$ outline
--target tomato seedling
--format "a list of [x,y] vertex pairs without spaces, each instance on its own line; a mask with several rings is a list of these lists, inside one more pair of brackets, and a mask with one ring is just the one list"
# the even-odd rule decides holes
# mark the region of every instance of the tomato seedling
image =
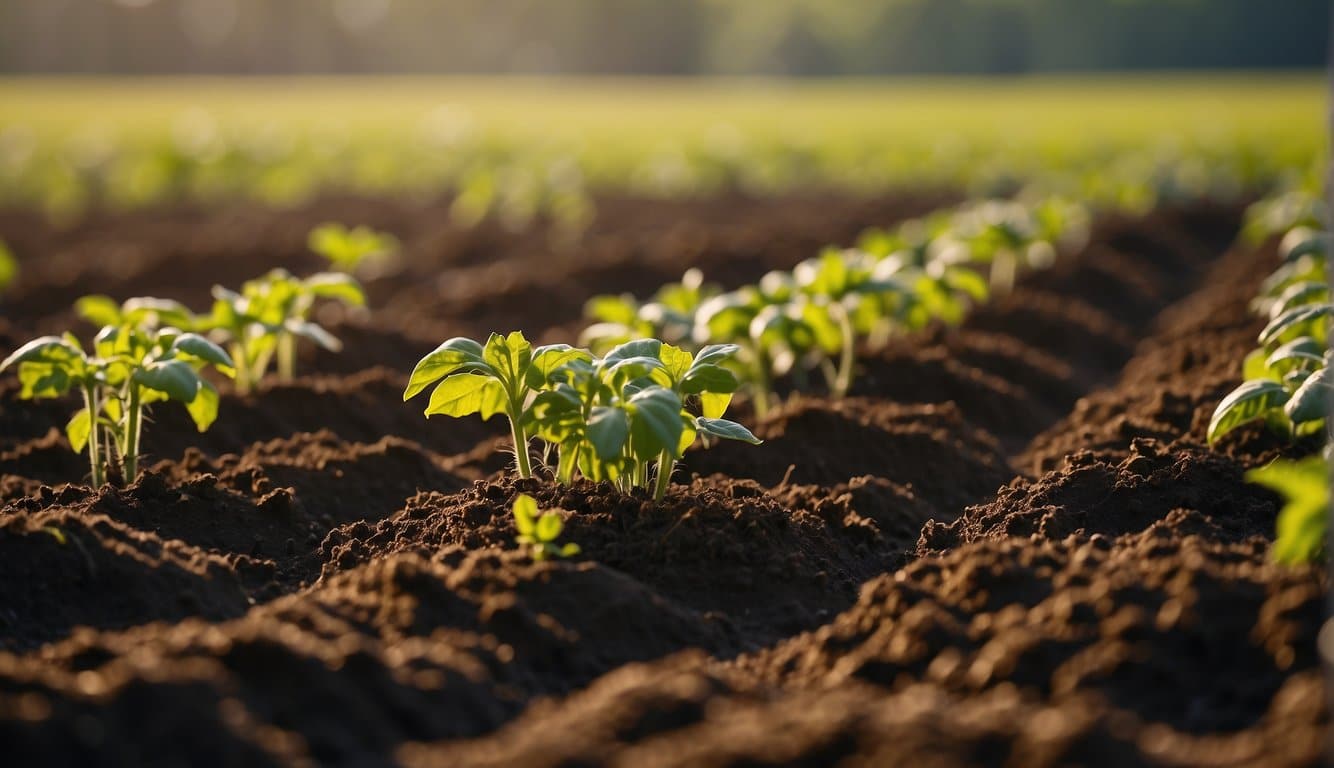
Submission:
[[[233,361],[221,348],[201,336],[168,328],[160,330],[113,325],[104,327],[95,339],[93,356],[88,354],[74,335],[40,337],[28,343],[0,363],[0,372],[16,365],[23,399],[58,397],[77,389],[85,404],[67,423],[66,433],[75,452],[88,448],[92,483],[99,487],[106,479],[104,467],[118,457],[121,478],[128,483],[137,478],[140,442],[146,408],[153,403],[170,399],[184,404],[200,433],[207,430],[217,417],[219,398],[216,390],[200,373],[210,365],[225,375],[232,375]],[[104,449],[114,450],[114,455],[102,453]]]
[[405,402],[434,384],[425,412],[426,417],[438,414],[459,418],[478,412],[484,420],[503,412],[509,421],[514,444],[516,468],[521,478],[532,477],[528,445],[531,400],[550,384],[552,374],[567,363],[576,360],[592,360],[589,352],[566,345],[548,345],[534,349],[521,332],[516,331],[504,336],[492,333],[485,344],[462,337],[449,339],[419,361],[413,370],[403,397]]
[[319,273],[306,278],[297,278],[279,268],[259,279],[248,281],[238,293],[215,285],[214,292],[215,301],[211,315],[200,321],[200,327],[208,329],[228,346],[237,364],[237,390],[243,394],[248,393],[264,376],[276,357],[279,380],[289,382],[295,378],[297,339],[305,339],[333,352],[341,351],[341,342],[321,326],[311,321],[309,316],[316,302],[321,299],[337,301],[352,306],[365,306],[365,297],[360,284],[349,275],[333,272]]
[[393,235],[376,231],[366,226],[347,227],[339,223],[329,222],[316,227],[308,233],[307,243],[310,250],[328,260],[333,268],[342,272],[352,273],[364,268],[369,269],[392,258],[399,251],[399,242]]
[[571,542],[560,545],[556,543],[564,527],[562,518],[557,511],[539,510],[537,502],[528,494],[518,494],[515,499],[512,508],[517,533],[516,540],[518,544],[527,548],[533,560],[540,561],[550,558],[568,558],[580,553],[579,545]]
[[1298,460],[1277,460],[1268,465],[1247,471],[1247,481],[1270,488],[1284,497],[1284,505],[1278,517],[1275,543],[1272,551],[1274,559],[1285,564],[1297,564],[1321,560],[1325,554],[1329,517],[1330,493],[1328,455],[1326,450],[1325,455],[1317,455]]

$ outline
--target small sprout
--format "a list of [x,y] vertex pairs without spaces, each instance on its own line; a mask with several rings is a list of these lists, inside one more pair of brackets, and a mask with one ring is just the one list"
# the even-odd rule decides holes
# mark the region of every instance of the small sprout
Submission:
[[213,335],[227,345],[237,363],[237,390],[243,394],[248,393],[264,376],[271,362],[276,358],[279,380],[290,383],[295,377],[297,340],[306,339],[329,351],[341,351],[341,342],[321,326],[308,319],[317,300],[330,300],[353,306],[364,306],[365,298],[360,284],[348,275],[335,272],[318,273],[302,280],[279,268],[258,279],[246,282],[239,293],[218,286],[214,287],[215,302],[210,316],[200,321],[200,327],[209,329]]
[[333,268],[342,272],[352,273],[364,268],[370,269],[392,258],[399,251],[399,242],[393,235],[376,231],[366,226],[358,226],[350,229],[339,223],[331,222],[316,227],[309,233],[307,241],[309,249],[327,259]]
[[458,418],[478,412],[484,420],[502,412],[509,420],[514,444],[516,467],[521,478],[532,477],[528,445],[531,402],[538,392],[550,386],[554,372],[571,361],[592,359],[588,352],[565,345],[548,345],[534,349],[521,332],[515,331],[506,336],[492,334],[484,345],[473,340],[459,337],[447,340],[417,363],[404,393],[404,402],[435,385],[424,413],[428,418],[437,413]]
[[201,336],[172,328],[154,329],[109,325],[100,330],[94,342],[94,355],[88,355],[74,335],[43,337],[29,342],[0,363],[0,372],[16,366],[23,399],[58,397],[75,390],[83,394],[84,406],[70,420],[65,431],[75,452],[88,448],[92,483],[99,488],[105,481],[105,466],[119,457],[120,476],[128,483],[137,478],[140,440],[146,408],[155,401],[174,400],[185,406],[200,432],[206,431],[217,417],[219,399],[217,391],[200,373],[210,365],[228,377],[233,374],[233,361],[221,348]]
[[1284,497],[1285,501],[1278,518],[1276,540],[1272,551],[1275,561],[1289,565],[1313,562],[1324,558],[1329,518],[1330,493],[1328,461],[1324,456],[1318,455],[1298,460],[1278,460],[1266,466],[1250,470],[1246,474],[1247,481],[1270,488]]
[[1270,318],[1258,338],[1258,347],[1243,359],[1243,382],[1219,403],[1210,421],[1206,439],[1211,444],[1243,424],[1263,419],[1277,433],[1292,439],[1317,433],[1325,426],[1327,408],[1334,393],[1334,377],[1329,368],[1334,355],[1328,348],[1329,329],[1334,308],[1324,276],[1328,235],[1300,228],[1279,251],[1284,263],[1263,283],[1260,296],[1251,304],[1253,310]]
[[571,542],[560,546],[556,543],[563,529],[563,520],[556,511],[541,511],[533,498],[526,494],[518,494],[513,504],[513,511],[517,533],[516,542],[528,548],[532,558],[538,562],[550,558],[568,558],[580,553],[579,545]]

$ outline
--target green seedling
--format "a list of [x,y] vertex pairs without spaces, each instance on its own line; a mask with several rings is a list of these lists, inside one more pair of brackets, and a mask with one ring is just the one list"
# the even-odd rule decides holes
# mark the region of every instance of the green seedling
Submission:
[[507,336],[492,334],[484,345],[469,339],[458,337],[447,340],[417,363],[404,393],[405,402],[434,384],[425,413],[427,417],[438,414],[457,417],[478,413],[485,420],[498,413],[503,413],[509,420],[514,443],[516,468],[521,478],[529,478],[532,474],[528,446],[532,401],[538,393],[552,385],[552,375],[561,367],[575,360],[592,360],[588,352],[565,345],[551,345],[535,348],[516,330]]
[[306,278],[297,278],[279,268],[259,279],[248,281],[238,293],[215,285],[213,312],[201,324],[227,345],[237,363],[237,390],[243,394],[248,393],[264,376],[276,357],[279,380],[289,382],[295,378],[297,341],[304,338],[334,353],[341,350],[341,342],[324,328],[308,319],[317,300],[331,300],[354,306],[364,306],[365,298],[361,286],[350,276],[340,273],[319,273]]
[[370,268],[393,257],[399,251],[399,242],[393,235],[376,231],[366,226],[358,226],[350,229],[339,223],[330,222],[316,227],[308,235],[307,242],[310,250],[327,259],[333,268],[342,272],[352,273],[364,268]]
[[58,397],[78,390],[85,404],[67,423],[66,433],[75,452],[88,448],[92,483],[98,487],[106,480],[105,466],[118,458],[121,478],[130,483],[137,477],[140,441],[146,408],[157,401],[172,400],[183,403],[201,433],[217,418],[219,398],[216,390],[200,373],[210,365],[225,375],[233,374],[233,362],[221,348],[201,336],[168,328],[156,330],[126,326],[105,326],[95,339],[93,356],[88,354],[73,335],[43,337],[29,342],[0,363],[0,372],[15,366],[22,386],[20,396],[24,399]]
[[563,529],[563,521],[560,515],[554,511],[539,510],[537,503],[532,497],[526,494],[520,494],[515,498],[512,509],[517,532],[516,543],[528,548],[531,557],[538,562],[550,558],[568,558],[580,553],[579,545],[571,542],[560,545],[556,543]]
[[1328,457],[1317,455],[1298,460],[1278,460],[1266,466],[1250,470],[1246,474],[1247,481],[1270,488],[1284,497],[1284,505],[1278,517],[1276,540],[1272,551],[1275,561],[1290,565],[1317,561],[1324,558],[1329,520],[1330,491]]
[[1317,433],[1323,428],[1330,398],[1334,393],[1334,377],[1330,372],[1329,327],[1334,308],[1324,276],[1329,241],[1327,234],[1300,229],[1295,237],[1285,237],[1279,252],[1284,263],[1263,283],[1260,296],[1252,303],[1252,308],[1270,319],[1257,339],[1258,347],[1243,360],[1243,383],[1226,396],[1214,411],[1206,436],[1211,444],[1243,424],[1263,419],[1271,429],[1291,439]]
[[594,321],[580,336],[580,344],[589,347],[594,353],[602,353],[618,345],[640,338],[656,338],[672,344],[685,346],[690,345],[695,323],[695,316],[703,302],[717,295],[719,291],[715,286],[705,285],[702,271],[692,268],[685,273],[679,283],[670,283],[660,288],[649,302],[640,305],[630,294],[596,296],[585,305],[585,316]]
[[575,359],[555,372],[555,386],[537,397],[533,412],[539,436],[559,448],[558,481],[570,483],[576,471],[593,480],[610,480],[626,491],[634,487],[648,487],[651,466],[656,463],[655,499],[664,499],[675,464],[698,436],[759,442],[747,429],[722,417],[738,384],[734,374],[722,366],[738,349],[734,346],[709,346],[696,355],[658,340],[644,339],[621,344],[599,360]]
[[81,298],[75,302],[75,311],[83,319],[100,328],[109,326],[154,329],[169,327],[188,330],[195,330],[201,321],[187,307],[176,301],[151,297],[135,297],[120,303],[104,295],[89,295]]

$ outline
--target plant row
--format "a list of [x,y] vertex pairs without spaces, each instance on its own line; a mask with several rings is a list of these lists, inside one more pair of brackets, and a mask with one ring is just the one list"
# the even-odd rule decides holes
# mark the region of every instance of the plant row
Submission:
[[1032,202],[985,200],[904,222],[892,230],[867,230],[852,248],[831,247],[789,271],[771,271],[757,283],[726,292],[706,282],[698,269],[689,270],[680,282],[663,286],[645,303],[629,295],[595,297],[585,307],[591,321],[580,342],[598,352],[640,337],[661,338],[692,352],[723,343],[738,350],[729,365],[749,388],[757,415],[763,416],[771,406],[775,381],[786,376],[798,390],[809,388],[813,377],[822,377],[833,397],[844,397],[852,387],[858,346],[880,349],[896,334],[921,329],[933,323],[958,324],[971,307],[1011,290],[1020,271],[1050,266],[1059,247],[1077,247],[1088,236],[1088,209],[1058,197]]

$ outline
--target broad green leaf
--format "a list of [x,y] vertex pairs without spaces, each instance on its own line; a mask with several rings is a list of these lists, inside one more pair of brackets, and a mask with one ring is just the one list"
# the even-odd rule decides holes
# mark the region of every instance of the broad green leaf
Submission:
[[565,344],[541,346],[533,350],[531,361],[526,374],[526,383],[530,389],[540,389],[548,385],[552,375],[563,366],[575,360],[591,360],[591,356],[586,350],[575,348]]
[[505,336],[492,333],[483,350],[483,358],[497,374],[506,387],[511,387],[526,383],[526,374],[532,358],[532,347],[520,331],[515,331]]
[[684,411],[681,415],[683,427],[681,436],[676,449],[675,455],[679,456],[683,456],[690,446],[695,442],[697,435],[697,431],[694,425],[694,417],[689,413]]
[[563,545],[559,551],[560,557],[565,558],[571,557],[579,554],[581,550],[578,544],[570,542]]
[[663,344],[660,349],[659,358],[663,364],[663,368],[670,378],[671,385],[680,382],[690,369],[694,361],[693,357],[689,352],[669,344]]
[[122,306],[122,323],[138,326],[156,327],[169,325],[184,328],[194,327],[195,319],[193,313],[185,306],[177,301],[152,297],[136,297],[127,300]]
[[703,392],[699,394],[702,415],[707,418],[721,418],[728,408],[733,397],[733,393],[711,392]]
[[0,363],[0,371],[6,370],[12,365],[25,362],[43,362],[49,364],[62,364],[70,360],[83,357],[83,351],[64,338],[57,336],[43,336],[26,343]]
[[661,364],[661,358],[662,342],[655,339],[638,339],[617,346],[608,352],[603,359],[604,365],[610,367],[625,360],[641,358],[648,358]]
[[650,387],[630,398],[629,403],[632,409],[631,430],[632,447],[635,454],[645,461],[650,460],[665,451],[673,452],[677,449],[683,429],[682,409],[679,397],[672,391],[659,387]]
[[18,377],[21,385],[20,398],[25,399],[59,397],[68,392],[75,383],[69,375],[65,366],[42,362],[21,362],[18,368]]
[[563,528],[563,522],[560,516],[553,512],[549,512],[542,515],[538,518],[534,534],[538,541],[544,543],[554,542],[559,536]]
[[199,386],[194,398],[186,404],[186,408],[199,432],[205,432],[217,418],[220,400],[217,390],[206,380],[200,379]]
[[235,364],[231,357],[218,345],[197,334],[191,333],[186,333],[179,336],[173,341],[172,348],[216,366],[221,370],[225,369],[229,371],[234,369]]
[[757,445],[763,442],[742,425],[725,419],[705,418],[701,417],[695,420],[696,427],[700,432],[717,438],[742,441],[752,444]]
[[460,417],[479,412],[484,420],[504,409],[505,390],[498,380],[485,375],[469,373],[462,373],[447,377],[434,389],[424,413],[428,417],[438,414],[455,417]]
[[1294,308],[1311,304],[1329,301],[1329,288],[1326,283],[1314,281],[1303,281],[1288,285],[1274,301],[1269,310],[1269,317],[1273,319]]
[[990,285],[986,278],[974,270],[962,267],[946,268],[941,280],[952,289],[964,293],[977,303],[986,302],[990,292]]
[[455,337],[446,341],[419,361],[413,371],[403,397],[404,402],[419,393],[432,383],[447,375],[466,368],[470,370],[483,370],[487,367],[483,359],[483,346],[477,342],[463,337]]
[[535,521],[538,516],[538,506],[534,498],[526,494],[518,494],[515,499],[513,505],[513,514],[515,518],[516,528],[520,534],[532,536],[535,529]]
[[365,306],[364,290],[358,281],[345,273],[331,272],[314,274],[303,281],[304,288],[315,296],[338,301],[355,306]]
[[133,382],[142,387],[161,393],[174,400],[184,403],[189,403],[195,399],[200,388],[202,381],[194,369],[187,363],[181,360],[174,359],[152,363],[135,371],[132,375]]
[[72,448],[76,453],[81,452],[87,444],[92,430],[92,419],[88,408],[84,407],[78,410],[69,421],[66,426],[66,433]]
[[680,390],[686,394],[714,393],[721,394],[734,393],[739,387],[739,383],[734,373],[727,369],[714,365],[692,367],[680,384]]
[[1211,419],[1207,434],[1207,440],[1211,445],[1227,433],[1245,423],[1262,418],[1272,409],[1281,407],[1288,401],[1288,392],[1281,384],[1267,380],[1255,380],[1245,382],[1230,393],[1217,407]]
[[1321,366],[1324,361],[1323,355],[1292,349],[1287,344],[1277,350],[1264,361],[1264,370],[1284,376],[1293,371],[1307,371]]
[[287,322],[284,329],[297,336],[312,341],[322,348],[334,352],[342,351],[342,342],[316,323],[292,319]]
[[1287,262],[1292,262],[1308,255],[1313,255],[1324,257],[1328,256],[1330,233],[1321,232],[1300,240],[1286,250],[1282,257]]
[[1329,469],[1324,458],[1318,454],[1298,461],[1280,460],[1245,473],[1247,481],[1268,487],[1284,497],[1285,503],[1279,515],[1273,555],[1277,561],[1287,564],[1296,564],[1314,561],[1324,549],[1329,516]]
[[1298,306],[1281,314],[1270,322],[1260,334],[1259,343],[1265,347],[1277,342],[1290,340],[1298,336],[1311,336],[1317,340],[1326,339],[1328,319],[1334,308],[1334,304],[1322,303]]
[[1270,370],[1267,363],[1268,357],[1264,348],[1258,348],[1248,353],[1243,362],[1242,375],[1244,380],[1267,379],[1277,381],[1281,381],[1281,375]]
[[78,299],[75,303],[75,311],[80,317],[96,326],[102,326],[118,324],[122,316],[120,304],[106,295],[89,295]]
[[717,365],[736,356],[741,348],[736,344],[710,344],[700,349],[699,353],[695,356],[693,366]]
[[638,308],[632,296],[625,294],[620,296],[602,295],[594,297],[585,304],[584,313],[586,317],[600,322],[625,326],[635,323]]
[[586,434],[588,441],[601,459],[608,460],[620,455],[629,436],[630,426],[629,418],[625,411],[619,408],[608,406],[595,406],[591,411],[587,426]]
[[1330,395],[1334,393],[1334,389],[1329,380],[1329,369],[1321,368],[1308,376],[1284,405],[1284,411],[1295,425],[1324,419],[1332,402]]

